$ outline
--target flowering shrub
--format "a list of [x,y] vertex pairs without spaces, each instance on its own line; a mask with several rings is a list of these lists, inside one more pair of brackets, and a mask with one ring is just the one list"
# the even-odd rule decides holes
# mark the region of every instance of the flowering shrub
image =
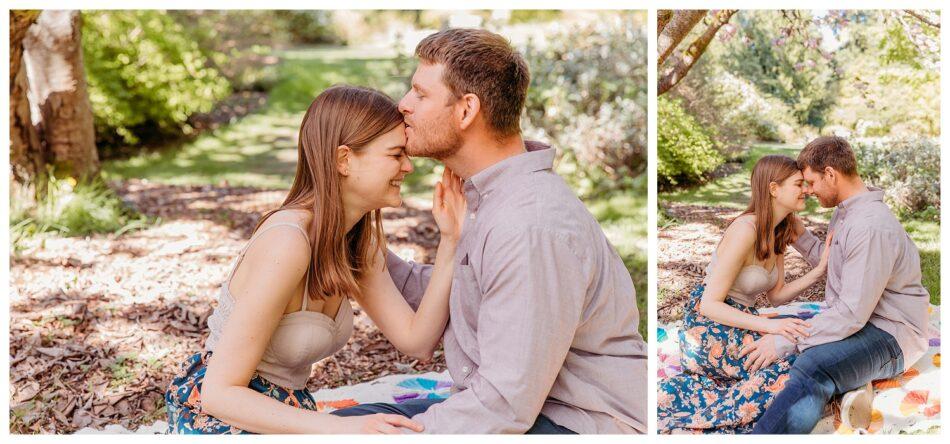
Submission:
[[543,47],[530,43],[524,51],[532,76],[526,107],[525,130],[527,136],[548,140],[562,152],[558,168],[574,180],[580,193],[629,187],[633,178],[643,172],[646,164],[647,128],[647,80],[646,35],[642,27],[629,17],[622,15],[609,15],[599,22],[570,28],[547,37]]
[[852,144],[859,164],[859,172],[868,184],[881,188],[885,194],[885,202],[901,215],[935,220],[939,217],[940,199],[940,149],[936,140],[927,138],[884,138],[880,139],[859,139]]

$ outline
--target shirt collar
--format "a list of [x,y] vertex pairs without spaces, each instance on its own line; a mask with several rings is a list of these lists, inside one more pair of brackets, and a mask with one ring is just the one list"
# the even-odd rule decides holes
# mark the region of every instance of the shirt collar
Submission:
[[845,200],[838,204],[838,208],[844,211],[847,211],[865,204],[877,201],[883,201],[884,193],[880,188],[872,187],[867,187],[867,192],[860,193]]
[[525,147],[527,152],[510,157],[495,164],[470,177],[463,185],[463,191],[471,211],[476,211],[482,198],[496,189],[504,187],[512,178],[537,171],[552,169],[555,155],[555,150],[546,144],[534,141],[525,141]]

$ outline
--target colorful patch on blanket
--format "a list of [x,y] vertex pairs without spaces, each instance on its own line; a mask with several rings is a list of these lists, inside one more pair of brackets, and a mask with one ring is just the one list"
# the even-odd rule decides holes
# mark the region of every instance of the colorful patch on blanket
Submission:
[[[880,434],[940,432],[940,394],[939,385],[940,353],[940,319],[939,306],[931,305],[929,309],[930,320],[929,343],[930,347],[926,354],[908,371],[896,378],[874,382],[875,394],[872,413],[872,421],[868,430],[853,430],[841,423],[839,410],[830,405],[825,416],[812,433],[836,433],[841,434],[864,433]],[[658,380],[682,373],[679,358],[678,333],[680,322],[659,325],[656,336],[658,353]],[[792,303],[784,307],[760,309],[760,313],[767,316],[773,316],[793,314],[807,319],[812,317],[826,307],[823,303],[809,303]]]
[[317,402],[319,412],[329,412],[359,404],[374,403],[402,403],[412,399],[444,399],[450,395],[452,383],[447,371],[440,373],[429,372],[424,374],[408,375],[390,375],[369,382],[331,389],[319,390],[311,393]]

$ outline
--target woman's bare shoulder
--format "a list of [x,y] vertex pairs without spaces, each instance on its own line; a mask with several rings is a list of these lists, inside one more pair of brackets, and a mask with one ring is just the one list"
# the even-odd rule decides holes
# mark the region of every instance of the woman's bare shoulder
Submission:
[[725,244],[731,247],[737,246],[752,245],[755,239],[755,215],[747,214],[738,217],[727,227],[723,236],[722,244]]
[[260,228],[263,229],[275,224],[291,223],[297,225],[306,230],[311,224],[313,217],[311,211],[302,209],[283,209],[277,211],[270,215]]

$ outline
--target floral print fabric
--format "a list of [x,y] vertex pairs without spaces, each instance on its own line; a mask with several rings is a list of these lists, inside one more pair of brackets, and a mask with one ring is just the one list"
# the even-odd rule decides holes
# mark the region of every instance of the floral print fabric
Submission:
[[[212,352],[195,353],[185,361],[165,393],[168,419],[168,433],[179,434],[251,434],[202,411],[200,391],[207,368],[207,364]],[[247,387],[288,405],[309,410],[316,410],[316,402],[306,389],[292,390],[273,384],[255,373]]]
[[[679,333],[683,373],[661,381],[658,388],[658,429],[660,433],[750,433],[755,422],[767,408],[777,393],[785,386],[794,355],[750,374],[743,366],[746,357],[738,357],[742,346],[759,338],[759,333],[716,323],[698,312],[698,307],[705,286],[701,285],[691,293],[686,306],[683,327]],[[726,299],[728,304],[744,312],[757,315],[757,309]]]

